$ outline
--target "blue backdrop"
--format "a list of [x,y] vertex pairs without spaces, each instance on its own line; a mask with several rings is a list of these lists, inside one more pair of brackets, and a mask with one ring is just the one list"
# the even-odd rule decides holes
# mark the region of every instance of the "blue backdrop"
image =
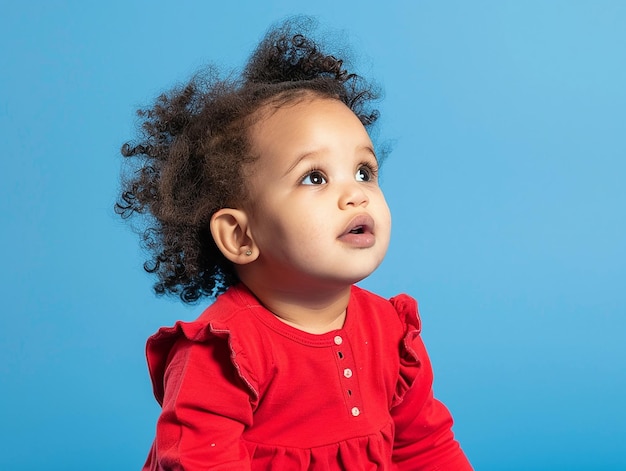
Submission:
[[158,408],[152,397],[143,352],[145,339],[161,325],[195,317],[204,306],[185,307],[175,300],[154,298],[135,235],[113,214],[120,162],[119,147],[134,132],[134,110],[209,61],[228,67],[239,67],[269,25],[288,14],[315,14],[324,26],[345,31],[363,72],[385,86],[380,137],[394,142],[394,150],[383,167],[382,183],[394,216],[392,246],[382,267],[361,285],[387,296],[406,291],[420,300],[425,337],[435,368],[435,390],[456,416],[455,431],[477,470],[626,470],[626,296],[626,2],[618,1],[316,1],[300,7],[289,1],[173,2],[123,1],[93,2],[69,1],[4,2],[0,8],[0,193],[1,241],[0,388],[0,470],[128,470],[141,468],[152,439]]

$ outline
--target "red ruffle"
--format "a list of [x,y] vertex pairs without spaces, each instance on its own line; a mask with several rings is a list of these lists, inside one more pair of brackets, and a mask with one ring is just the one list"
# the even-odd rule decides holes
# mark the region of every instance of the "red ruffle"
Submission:
[[413,344],[419,337],[421,330],[421,322],[419,317],[417,301],[404,293],[390,299],[390,301],[398,313],[400,320],[405,329],[403,339],[400,345],[400,363],[399,376],[394,396],[391,405],[392,408],[400,404],[403,400],[405,395],[412,387],[420,371],[421,365],[421,361]]
[[252,471],[263,471],[271,469],[282,470],[318,469],[342,471],[347,469],[364,470],[389,470],[389,458],[393,445],[393,425],[390,421],[379,433],[362,437],[358,437],[324,446],[309,448],[295,448],[271,446],[244,441],[252,459]]
[[194,342],[205,343],[216,338],[227,340],[231,354],[231,361],[240,377],[250,390],[254,399],[258,400],[258,383],[251,369],[241,342],[227,327],[204,323],[200,321],[188,322],[179,321],[173,326],[160,328],[157,333],[150,337],[146,346],[146,355],[155,397],[161,406],[164,395],[164,385],[163,380],[167,366],[169,354],[174,345],[179,339],[184,338]]

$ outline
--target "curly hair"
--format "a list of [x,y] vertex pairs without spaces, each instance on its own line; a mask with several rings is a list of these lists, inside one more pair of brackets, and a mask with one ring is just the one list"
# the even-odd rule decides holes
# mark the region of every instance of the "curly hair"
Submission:
[[140,130],[137,140],[122,145],[121,153],[126,158],[127,166],[122,178],[122,189],[114,209],[124,220],[141,214],[144,218],[139,228],[143,245],[151,257],[144,264],[144,269],[158,278],[153,288],[157,294],[178,295],[184,303],[192,303],[204,296],[215,297],[237,282],[238,278],[234,265],[222,255],[212,238],[209,226],[214,213],[223,207],[236,207],[246,200],[243,166],[255,160],[248,137],[248,130],[261,108],[269,104],[278,106],[301,99],[306,93],[339,100],[350,108],[368,129],[378,118],[378,111],[370,108],[370,103],[378,97],[377,89],[361,77],[346,70],[342,59],[325,52],[306,32],[311,26],[300,18],[290,20],[270,29],[238,76],[223,79],[215,67],[208,67],[196,75],[185,85],[160,95],[150,108],[138,110]]

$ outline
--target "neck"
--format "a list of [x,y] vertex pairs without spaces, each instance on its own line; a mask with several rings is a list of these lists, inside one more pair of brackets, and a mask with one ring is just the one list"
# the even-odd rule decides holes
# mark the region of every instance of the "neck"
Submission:
[[270,311],[279,319],[289,325],[306,332],[316,334],[321,334],[342,328],[345,320],[346,310],[350,296],[351,286],[343,286],[338,288],[323,290],[308,290],[301,292],[293,290],[284,290],[243,279],[243,282],[247,287],[260,301]]

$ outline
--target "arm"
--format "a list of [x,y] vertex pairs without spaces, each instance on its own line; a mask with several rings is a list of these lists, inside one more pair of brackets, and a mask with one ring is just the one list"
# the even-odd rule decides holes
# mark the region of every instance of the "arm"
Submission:
[[180,471],[191,471],[211,469],[220,470],[241,470],[250,469],[250,458],[241,438],[244,429],[252,424],[252,409],[250,394],[235,370],[227,343],[224,339],[215,338],[206,343],[199,343],[184,339],[179,340],[170,352],[164,378],[164,394],[161,415],[157,423],[156,439],[145,469]]
[[394,444],[393,460],[398,466],[398,470],[425,471],[445,470],[464,471],[469,471],[473,469],[453,435],[452,428],[453,420],[447,408],[432,396],[432,369],[424,346],[419,335],[412,341],[411,349],[415,351],[415,356],[420,359],[419,371],[412,385],[407,391],[401,402],[391,410],[396,429]]

